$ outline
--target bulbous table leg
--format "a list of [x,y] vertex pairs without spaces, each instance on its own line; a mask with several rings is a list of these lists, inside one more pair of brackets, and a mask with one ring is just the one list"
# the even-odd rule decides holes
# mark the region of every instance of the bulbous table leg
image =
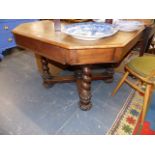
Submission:
[[91,101],[91,78],[92,76],[90,68],[88,66],[84,66],[82,69],[83,73],[82,71],[82,79],[81,86],[79,94],[80,98],[80,109],[83,110],[87,110],[91,109],[92,106]]
[[44,57],[41,58],[43,72],[42,75],[43,81],[43,85],[47,88],[51,87],[52,86],[54,85],[49,84],[47,81],[53,78],[52,77],[52,76],[49,71],[48,63],[48,59]]

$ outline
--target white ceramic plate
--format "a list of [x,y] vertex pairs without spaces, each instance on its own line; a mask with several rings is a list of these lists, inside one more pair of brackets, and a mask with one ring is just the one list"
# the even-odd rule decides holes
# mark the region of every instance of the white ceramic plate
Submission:
[[116,25],[117,25],[119,30],[121,31],[130,32],[138,30],[144,26],[144,23],[143,23],[139,21],[131,21],[121,20],[117,22]]

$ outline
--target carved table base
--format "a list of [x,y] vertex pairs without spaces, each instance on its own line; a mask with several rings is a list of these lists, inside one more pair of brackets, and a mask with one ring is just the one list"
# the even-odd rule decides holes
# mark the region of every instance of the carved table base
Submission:
[[[85,66],[81,66],[82,68],[82,70],[76,70],[74,75],[62,76],[52,76],[50,72],[49,71],[48,63],[49,63],[48,59],[42,57],[42,61],[43,73],[42,77],[43,79],[43,85],[47,88],[51,87],[52,86],[56,83],[75,82],[77,83],[77,86],[79,94],[80,102],[79,101],[79,106],[81,110],[87,110],[91,109],[92,106],[91,101],[91,81],[94,80],[103,80],[106,82],[112,82],[113,78],[113,76],[114,72],[110,71],[111,72],[105,71],[105,73],[97,73],[93,74],[92,75],[91,70],[89,65]],[[109,80],[111,81],[108,81]]]
[[52,76],[49,71],[48,63],[50,63],[47,61],[49,60],[44,57],[42,57],[41,60],[42,64],[42,68],[43,72],[42,75],[43,81],[43,85],[47,88],[51,87],[52,86],[50,83],[50,86],[48,82],[50,79],[51,81],[53,77]]

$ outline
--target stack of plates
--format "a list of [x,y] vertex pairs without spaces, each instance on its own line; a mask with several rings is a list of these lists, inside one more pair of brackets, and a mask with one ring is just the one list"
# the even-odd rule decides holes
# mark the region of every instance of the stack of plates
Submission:
[[[93,19],[94,22],[100,22],[98,23],[102,22],[106,22],[106,19]],[[113,19],[113,20],[112,24],[116,24],[114,23],[118,22],[119,19]]]
[[120,20],[115,24],[117,25],[119,30],[121,31],[130,32],[135,31],[141,29],[144,25],[145,24],[139,21],[130,21],[124,20]]
[[118,32],[118,30],[114,25],[105,23],[86,22],[82,22],[84,23],[79,23],[71,24],[64,26],[64,29],[63,27],[62,32],[64,32],[66,34],[78,39],[87,40],[96,40],[102,38],[111,36]]
[[105,22],[107,20],[105,19],[93,19],[94,22]]

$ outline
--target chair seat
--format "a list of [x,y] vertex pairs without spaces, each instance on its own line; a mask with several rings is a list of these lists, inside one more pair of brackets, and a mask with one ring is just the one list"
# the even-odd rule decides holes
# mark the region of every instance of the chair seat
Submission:
[[[128,69],[129,68],[136,73],[145,78],[151,74],[153,70],[154,72],[155,70],[155,56],[147,55],[143,55],[145,56],[135,58],[130,61],[127,65]],[[155,77],[154,76],[151,80],[155,81]]]

